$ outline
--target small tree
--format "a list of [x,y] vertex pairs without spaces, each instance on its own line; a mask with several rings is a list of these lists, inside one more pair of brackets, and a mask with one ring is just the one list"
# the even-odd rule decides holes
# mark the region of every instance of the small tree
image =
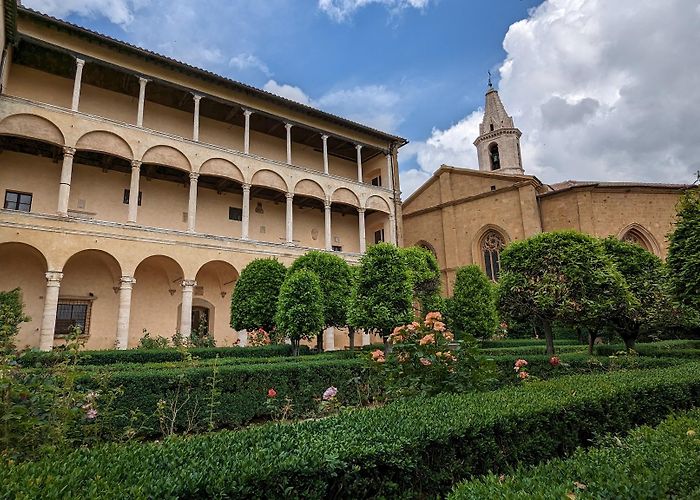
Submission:
[[685,192],[677,206],[677,216],[674,229],[669,238],[670,242],[667,262],[669,269],[672,288],[676,299],[683,305],[691,307],[700,312],[700,189],[694,188]]
[[[295,260],[287,274],[291,274],[302,269],[307,269],[312,271],[319,277],[322,295],[323,319],[323,329],[331,327],[343,327],[347,325],[347,316],[352,286],[352,277],[349,264],[339,256],[330,253],[313,250]],[[320,331],[318,337],[318,349],[323,350],[323,335]]]
[[498,325],[498,317],[496,307],[496,299],[494,286],[482,270],[476,264],[459,268],[457,272],[453,296],[450,302],[450,309],[448,314],[449,326],[458,338],[463,338],[467,335],[488,338],[495,332]]
[[24,314],[21,290],[17,288],[8,292],[0,291],[0,353],[12,351],[15,348],[14,339],[19,331],[19,325],[24,322],[29,321],[30,318]]
[[385,350],[388,350],[387,338],[395,327],[411,322],[412,316],[412,290],[409,272],[397,247],[387,243],[381,243],[371,246],[361,258],[351,302],[349,320],[351,325],[357,328],[362,328],[368,332],[376,332],[382,337],[385,343]]
[[275,318],[278,331],[291,340],[294,356],[298,355],[299,344],[301,339],[309,339],[317,334],[319,330],[323,328],[323,298],[319,278],[313,271],[302,269],[288,275],[282,284],[277,305],[277,312]]
[[409,272],[410,280],[413,292],[413,300],[418,306],[417,316],[423,317],[429,312],[438,310],[442,306],[440,294],[441,287],[439,266],[436,257],[427,249],[417,246],[399,249]]
[[256,259],[249,263],[243,270],[235,286],[231,301],[231,325],[233,329],[250,331],[260,328],[270,332],[275,328],[275,317],[279,292],[286,275],[286,267],[275,259]]
[[498,290],[499,306],[502,316],[519,320],[532,320],[545,334],[548,354],[554,354],[552,325],[555,321],[572,326],[593,325],[609,322],[610,318],[626,314],[634,301],[623,278],[606,255],[599,240],[571,230],[539,234],[523,241],[511,243],[501,254],[501,273]]

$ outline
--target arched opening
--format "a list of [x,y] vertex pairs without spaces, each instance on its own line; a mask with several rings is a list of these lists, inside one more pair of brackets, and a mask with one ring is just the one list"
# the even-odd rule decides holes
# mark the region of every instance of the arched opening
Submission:
[[241,182],[230,178],[218,175],[200,174],[198,179],[197,212],[196,230],[201,233],[212,234],[230,237],[240,237],[243,212],[243,191]]
[[129,347],[135,347],[146,330],[153,336],[161,336],[170,339],[177,331],[180,318],[179,309],[182,299],[182,289],[183,271],[180,265],[172,258],[162,255],[154,255],[145,259],[137,266],[134,276],[136,282],[133,287],[129,339]]
[[368,245],[376,244],[382,242],[392,242],[391,239],[392,232],[390,214],[390,208],[387,202],[382,198],[378,196],[370,196],[366,203],[366,210],[365,214],[366,220],[366,240]]
[[497,170],[501,168],[499,149],[497,143],[492,143],[488,148],[491,170]]
[[239,275],[235,267],[228,263],[220,260],[205,263],[197,273],[193,299],[192,320],[192,331],[212,332],[218,346],[233,345],[237,338],[237,333],[230,326],[230,304],[232,293]]
[[254,240],[265,241],[275,243],[284,243],[286,239],[286,195],[289,191],[289,187],[284,179],[278,174],[269,170],[260,170],[255,173],[251,181],[249,237]]
[[80,327],[88,349],[96,349],[113,348],[116,338],[116,330],[119,301],[118,295],[121,273],[121,267],[113,256],[101,250],[90,249],[79,252],[70,257],[63,267],[63,277],[60,288],[55,329],[55,338],[54,345],[59,345],[64,342],[72,327]]
[[9,291],[17,288],[21,290],[25,314],[30,317],[29,321],[21,324],[15,343],[19,349],[27,346],[35,348],[39,346],[39,339],[46,285],[47,262],[43,254],[37,249],[24,243],[14,242],[0,243],[0,261],[2,265],[2,271],[0,275],[0,290]]
[[619,236],[620,240],[637,245],[654,254],[659,255],[660,251],[659,247],[654,238],[643,226],[635,223],[628,226],[621,231]]
[[[186,230],[188,221],[189,187],[190,183],[189,172],[169,166],[144,162],[141,167],[139,190],[138,222],[143,225],[157,227],[180,230]],[[123,202],[128,206],[128,197],[124,195]]]
[[423,240],[422,240],[415,244],[417,246],[426,250],[430,252],[437,258],[437,254],[435,248],[429,243]]
[[490,229],[484,234],[481,240],[480,246],[484,262],[484,269],[487,276],[493,281],[497,281],[500,273],[500,254],[505,245],[505,239],[498,231]]

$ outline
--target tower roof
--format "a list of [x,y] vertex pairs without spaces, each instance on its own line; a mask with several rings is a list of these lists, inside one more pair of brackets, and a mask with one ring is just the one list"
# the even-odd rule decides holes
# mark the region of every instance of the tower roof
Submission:
[[513,119],[507,113],[497,90],[490,85],[485,97],[485,106],[484,117],[480,127],[480,135],[496,130],[504,128],[514,128]]

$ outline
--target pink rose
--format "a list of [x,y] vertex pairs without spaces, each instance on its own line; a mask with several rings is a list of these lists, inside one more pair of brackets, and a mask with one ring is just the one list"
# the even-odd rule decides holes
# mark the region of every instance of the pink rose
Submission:
[[268,398],[272,398],[276,397],[277,393],[274,389],[275,388],[270,388],[267,394]]
[[526,360],[522,359],[517,359],[514,365],[514,370],[517,372],[523,367],[528,365],[528,362]]
[[433,363],[431,361],[425,358],[420,358],[420,363],[424,366],[429,366]]
[[549,362],[551,366],[555,367],[559,365],[560,365],[560,359],[556,356],[554,356],[550,358]]
[[384,353],[379,349],[377,349],[371,353],[373,361],[378,361],[379,359],[384,357]]
[[519,373],[519,378],[523,380],[529,377],[529,376],[528,372],[524,371],[523,371]]
[[432,343],[434,343],[434,335],[432,334],[428,334],[421,338],[421,340],[419,342],[420,345],[426,345]]
[[337,394],[338,390],[333,385],[325,390],[322,397],[324,401],[328,401],[334,398]]

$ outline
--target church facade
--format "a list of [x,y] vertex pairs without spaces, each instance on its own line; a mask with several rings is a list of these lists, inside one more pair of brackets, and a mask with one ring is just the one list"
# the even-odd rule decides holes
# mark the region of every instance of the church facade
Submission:
[[446,294],[452,293],[456,271],[460,266],[478,264],[492,280],[497,281],[500,269],[500,252],[510,241],[521,240],[542,232],[571,229],[599,237],[614,236],[640,245],[662,258],[667,256],[667,235],[671,230],[679,197],[688,185],[622,182],[569,181],[549,185],[530,175],[525,174],[520,148],[521,132],[507,113],[496,90],[490,87],[485,96],[485,110],[479,136],[474,142],[478,155],[479,170],[443,165],[414,193],[403,203],[404,242],[407,246],[420,245],[432,251],[439,262]]

